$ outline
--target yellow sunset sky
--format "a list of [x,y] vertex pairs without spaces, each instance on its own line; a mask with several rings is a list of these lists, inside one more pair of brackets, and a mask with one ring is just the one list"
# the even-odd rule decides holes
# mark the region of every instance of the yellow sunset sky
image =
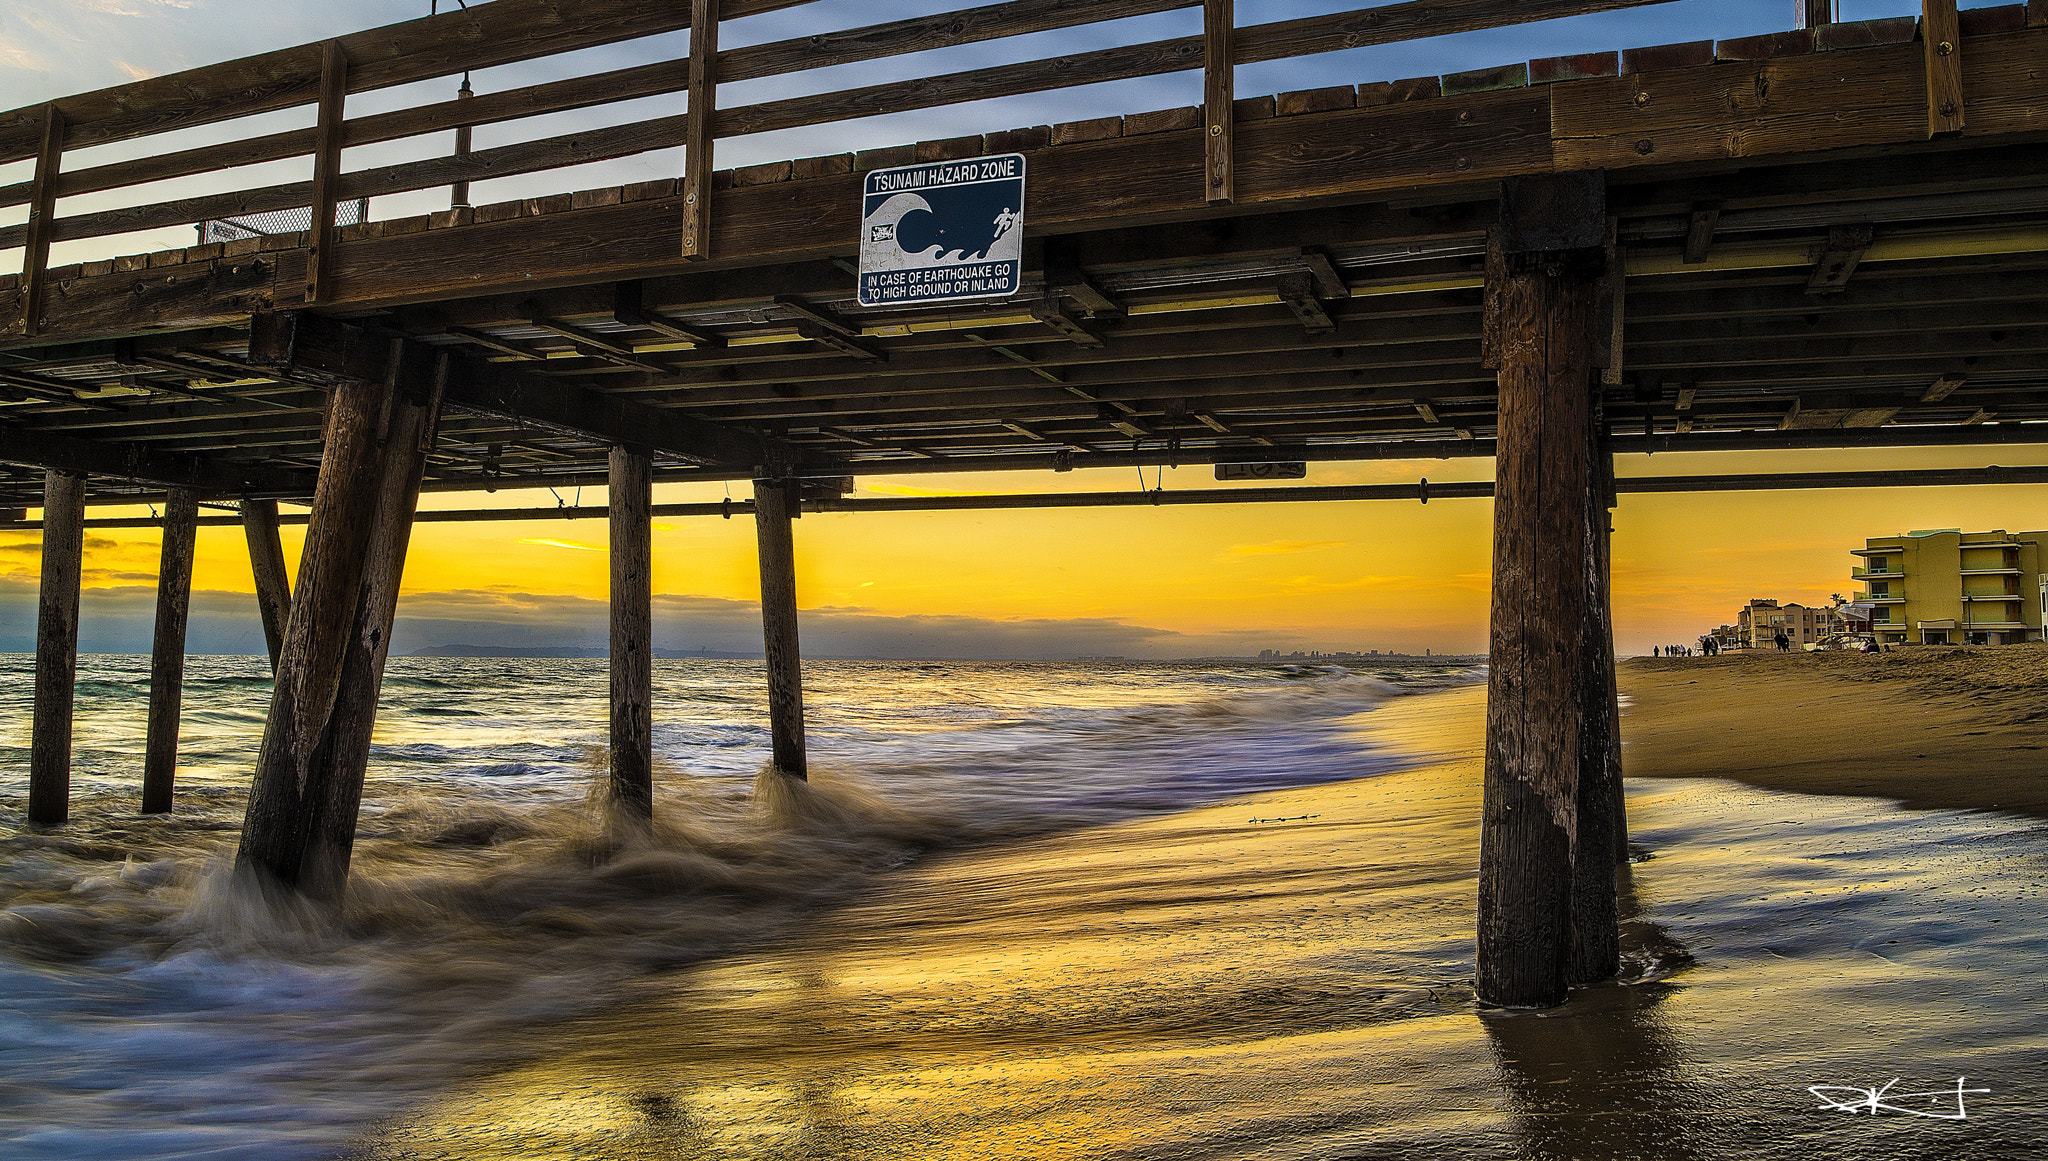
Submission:
[[[1485,650],[1492,514],[1490,501],[1437,498],[1427,505],[1395,501],[954,513],[812,513],[797,524],[800,605],[812,615],[937,618],[1012,627],[1027,637],[1075,622],[1072,652],[1142,656],[1249,655],[1261,649],[1475,653]],[[2048,523],[2048,485],[1625,495],[1615,515],[1614,594],[1618,646],[1625,654],[1698,638],[1753,596],[1814,602],[1851,589],[1849,552],[1869,537],[1926,527],[2038,529]],[[455,602],[538,625],[568,606],[604,601],[608,581],[603,520],[420,524],[406,572],[400,620]],[[747,606],[759,596],[751,520],[689,517],[657,520],[654,540],[656,593]],[[1625,456],[1616,463],[1620,475],[2048,464],[2044,449],[1999,448]],[[858,496],[1138,489],[1137,471],[861,478]],[[154,583],[159,537],[151,530],[94,530],[87,545],[87,587],[131,592]],[[1312,465],[1307,485],[1488,479],[1490,460],[1432,460]],[[252,593],[246,549],[239,527],[202,529],[194,588],[219,593]],[[35,532],[0,534],[0,577],[26,596],[39,568]],[[427,496],[425,507],[525,506],[555,502],[547,492]],[[1167,490],[1217,487],[1205,465],[1165,471]],[[660,486],[657,503],[720,498],[723,485]],[[303,527],[285,528],[287,555],[295,561]],[[1138,647],[1116,625],[1156,631]],[[978,650],[955,643],[932,649],[943,656]],[[602,490],[585,489],[583,503],[601,503]]]

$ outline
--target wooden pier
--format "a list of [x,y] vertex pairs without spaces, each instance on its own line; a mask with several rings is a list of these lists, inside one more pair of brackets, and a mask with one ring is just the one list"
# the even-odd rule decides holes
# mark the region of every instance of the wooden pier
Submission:
[[[722,50],[720,29],[806,0],[494,1],[424,19],[0,113],[0,164],[34,163],[0,203],[28,210],[0,239],[24,264],[0,286],[0,509],[42,508],[45,545],[30,818],[65,819],[80,533],[89,506],[165,503],[166,544],[145,809],[169,808],[186,571],[198,502],[239,503],[278,680],[241,850],[251,875],[322,898],[342,890],[405,547],[418,492],[608,484],[613,554],[611,793],[617,819],[646,818],[652,803],[648,525],[656,483],[750,479],[759,531],[775,766],[800,778],[805,767],[792,518],[836,505],[857,475],[1489,455],[1495,460],[1495,581],[1478,980],[1485,1001],[1540,1006],[1615,970],[1613,864],[1623,851],[1606,570],[1611,451],[2032,444],[2048,430],[2048,0],[1958,12],[1954,0],[1924,0],[1921,17],[1828,24],[1829,3],[1798,3],[1805,26],[1734,41],[1622,46],[1462,73],[1240,95],[1234,66],[1658,3],[1662,0],[1424,0],[1241,26],[1229,0],[1023,0]],[[998,299],[873,308],[855,294],[864,176],[882,169],[1013,155],[1027,163],[1017,290]],[[721,169],[721,140],[1177,71],[1201,74],[1203,104]],[[1187,34],[986,69],[729,106],[722,85],[1184,9]],[[473,206],[470,184],[682,146],[673,178]],[[689,30],[687,56],[496,92],[468,72]],[[672,98],[670,114],[477,149],[472,128],[651,97]],[[120,235],[205,222],[282,222],[166,253],[118,254]],[[344,149],[443,134],[445,156],[348,170]],[[312,508],[295,585],[277,548],[278,500]],[[352,206],[447,187],[448,209],[365,221]],[[445,100],[352,114],[362,93],[444,81]],[[74,212],[63,201],[174,181],[197,191]],[[238,166],[301,161],[303,180],[231,190]],[[244,120],[293,107],[313,110],[311,126],[277,131]],[[52,246],[102,238],[103,257],[51,266]],[[196,146],[180,133],[204,125],[226,139]]]

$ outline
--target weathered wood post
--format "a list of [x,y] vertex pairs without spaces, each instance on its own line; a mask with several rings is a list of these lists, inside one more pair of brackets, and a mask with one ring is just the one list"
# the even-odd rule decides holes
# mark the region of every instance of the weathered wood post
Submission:
[[651,512],[652,458],[645,450],[616,446],[611,449],[609,462],[610,578],[610,677],[611,719],[608,805],[616,822],[652,818],[651,657]]
[[432,386],[401,374],[407,360],[394,356],[391,383],[393,406],[385,435],[376,513],[355,605],[355,618],[341,665],[341,680],[326,733],[311,764],[305,799],[309,814],[306,849],[301,861],[298,888],[306,896],[331,901],[340,899],[346,883],[397,602],[427,451],[432,442],[450,357],[445,352],[434,356]]
[[85,475],[52,469],[46,472],[29,793],[27,816],[31,823],[56,826],[68,818],[82,552]]
[[755,480],[754,489],[766,664],[768,680],[774,766],[787,776],[807,778],[793,541],[791,518],[802,494],[797,480]]
[[1588,445],[1593,451],[1584,506],[1585,597],[1577,694],[1581,716],[1578,775],[1577,830],[1573,867],[1573,944],[1570,983],[1584,983],[1611,978],[1620,968],[1619,922],[1614,851],[1617,834],[1624,831],[1617,816],[1620,771],[1618,707],[1616,703],[1610,591],[1610,550],[1611,456],[1608,452],[1599,407],[1589,414]]
[[1574,846],[1577,832],[1582,655],[1592,362],[1599,312],[1597,285],[1605,263],[1604,175],[1594,172],[1511,180],[1503,184],[1496,279],[1488,291],[1496,303],[1499,401],[1487,739],[1482,827],[1475,988],[1481,1001],[1514,1007],[1560,1003],[1567,993],[1572,947]]
[[[385,383],[345,378],[331,385],[325,446],[270,709],[245,818],[237,864],[242,873],[258,872],[273,884],[297,887],[307,843],[310,814],[306,791],[316,750],[325,736],[339,687],[380,493],[382,449],[380,441],[389,393]],[[251,338],[251,362],[290,362],[296,322],[281,316],[257,316]]]
[[272,671],[276,672],[290,610],[290,583],[280,539],[277,504],[275,500],[245,497],[241,503],[241,515],[249,550],[257,602],[269,653]]
[[178,750],[189,603],[197,524],[197,493],[189,488],[171,488],[166,497],[164,511],[141,802],[142,814],[171,812]]

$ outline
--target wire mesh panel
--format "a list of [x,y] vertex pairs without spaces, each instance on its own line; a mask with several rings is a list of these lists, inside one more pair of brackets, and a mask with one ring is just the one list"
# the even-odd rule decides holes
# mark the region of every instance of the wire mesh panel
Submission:
[[[230,241],[261,236],[301,232],[309,229],[312,221],[312,207],[300,207],[291,209],[205,220],[197,224],[199,244]],[[337,204],[334,226],[354,225],[367,219],[368,198]]]

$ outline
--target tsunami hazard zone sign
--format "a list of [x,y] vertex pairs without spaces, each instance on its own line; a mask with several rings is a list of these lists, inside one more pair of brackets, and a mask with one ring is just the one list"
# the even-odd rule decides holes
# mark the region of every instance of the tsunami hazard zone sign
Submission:
[[898,167],[868,172],[864,183],[857,299],[866,307],[913,306],[1009,297],[1021,287],[1025,157],[1012,154]]

